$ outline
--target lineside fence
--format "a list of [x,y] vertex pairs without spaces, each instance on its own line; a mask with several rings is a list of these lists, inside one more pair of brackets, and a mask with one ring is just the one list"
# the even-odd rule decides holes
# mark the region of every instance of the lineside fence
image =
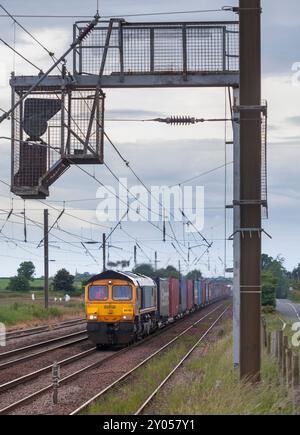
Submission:
[[289,336],[282,330],[268,331],[267,324],[264,318],[262,321],[262,341],[264,349],[268,355],[275,359],[278,364],[280,371],[282,383],[293,391],[294,399],[300,400],[300,353],[295,350],[291,345]]

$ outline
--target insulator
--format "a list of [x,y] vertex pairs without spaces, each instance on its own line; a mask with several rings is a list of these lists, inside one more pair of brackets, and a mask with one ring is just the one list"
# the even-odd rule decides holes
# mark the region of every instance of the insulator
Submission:
[[172,117],[164,118],[157,118],[156,121],[159,122],[165,123],[171,125],[188,125],[197,123],[198,121],[196,118],[187,116],[170,116]]
[[96,26],[98,24],[99,20],[99,16],[97,15],[93,21],[87,25],[88,26],[84,29],[82,31],[78,37],[78,40],[81,41],[87,37]]

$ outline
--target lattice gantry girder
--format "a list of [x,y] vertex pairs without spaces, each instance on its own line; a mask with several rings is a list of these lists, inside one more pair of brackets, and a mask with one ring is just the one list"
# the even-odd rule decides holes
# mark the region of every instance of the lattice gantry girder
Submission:
[[[66,87],[48,87],[44,86],[36,89],[20,104],[13,114],[12,119],[12,192],[25,198],[47,197],[49,193],[49,188],[65,171],[71,164],[92,164],[103,163],[103,135],[104,113],[104,94],[100,93],[96,101],[96,107],[95,116],[91,119],[91,113],[95,98],[95,90]],[[12,86],[12,101],[19,101],[28,89]]]
[[[152,23],[128,23],[123,20],[112,20],[107,23],[101,23],[74,51],[74,75],[91,77],[98,76],[103,65],[102,76],[103,84],[116,86],[115,82],[139,86],[166,85],[166,75],[170,86],[180,84],[179,77],[188,86],[189,76],[215,75],[215,80],[212,86],[225,85],[227,75],[229,85],[237,85],[237,73],[239,69],[239,29],[237,22]],[[74,27],[74,39],[85,28],[86,22],[77,22]],[[191,85],[195,85],[196,80],[192,80]]]

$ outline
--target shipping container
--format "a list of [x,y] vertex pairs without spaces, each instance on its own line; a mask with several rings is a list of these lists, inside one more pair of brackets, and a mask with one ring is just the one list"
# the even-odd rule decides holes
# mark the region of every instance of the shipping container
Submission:
[[175,317],[179,314],[180,310],[180,289],[179,280],[174,278],[170,278],[169,281],[169,317]]
[[187,309],[187,280],[185,279],[181,279],[180,282],[180,311],[181,313],[185,313]]
[[205,279],[201,279],[200,284],[201,301],[201,305],[204,306],[206,302],[206,281]]
[[157,305],[157,288],[153,286],[145,286],[141,287],[141,308],[142,310],[156,307]]
[[210,280],[206,280],[205,285],[205,303],[208,304],[211,302],[210,291],[211,282]]
[[197,305],[200,306],[202,305],[202,281],[200,280],[198,281],[197,282]]
[[194,284],[194,304],[195,306],[199,306],[200,305],[199,300],[199,281],[196,281],[195,279]]
[[192,310],[194,306],[194,284],[192,280],[187,280],[187,310]]
[[157,285],[158,297],[158,310],[160,314],[160,317],[164,318],[168,318],[169,316],[169,308],[170,304],[169,297],[169,280],[167,279],[157,278],[156,281]]

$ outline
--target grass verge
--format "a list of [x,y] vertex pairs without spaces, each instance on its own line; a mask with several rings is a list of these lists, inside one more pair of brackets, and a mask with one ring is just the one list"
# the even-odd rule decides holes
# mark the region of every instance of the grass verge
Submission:
[[[262,382],[255,386],[246,383],[240,384],[238,372],[232,368],[232,347],[231,324],[229,320],[221,331],[219,338],[207,348],[199,347],[190,359],[171,380],[147,410],[148,414],[167,415],[284,415],[299,414],[300,407],[294,407],[292,399],[286,388],[280,385],[278,368],[274,360],[264,354],[262,373]],[[150,362],[127,381],[96,403],[89,407],[85,414],[93,415],[129,415],[134,413],[145,398],[155,389],[158,384],[178,361],[192,343],[190,339],[173,347],[158,358]]]
[[42,321],[55,320],[59,320],[59,321],[75,317],[80,317],[84,315],[84,303],[72,302],[65,303],[63,306],[55,307],[50,307],[47,311],[40,304],[28,304],[16,302],[16,303],[0,306],[0,322],[5,324],[7,327],[16,326],[24,327],[25,326],[32,326],[39,325]]
[[[169,373],[188,351],[199,339],[204,332],[211,323],[203,322],[194,327],[194,333],[189,336],[183,336],[168,349],[152,359],[144,366],[139,369],[132,375],[121,383],[118,388],[113,390],[105,395],[105,397],[89,407],[84,413],[90,415],[130,415],[136,412],[141,404]],[[223,331],[222,326],[218,326],[221,330]]]
[[295,303],[300,303],[300,290],[297,290],[293,289],[295,290],[290,290],[288,296],[291,301]]

